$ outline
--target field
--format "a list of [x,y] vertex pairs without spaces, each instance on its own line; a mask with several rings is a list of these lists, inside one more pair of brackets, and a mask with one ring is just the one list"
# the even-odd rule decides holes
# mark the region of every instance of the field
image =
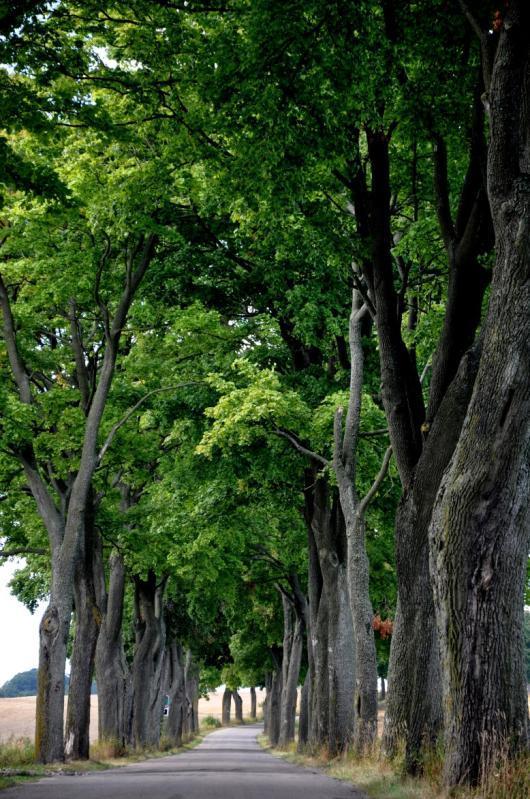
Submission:
[[[5,741],[12,737],[27,737],[33,739],[34,733],[35,697],[21,697],[19,698],[0,698],[0,741]],[[208,699],[201,699],[199,703],[199,719],[209,715],[221,719],[221,708],[222,692],[219,688],[216,692],[210,693]],[[90,734],[91,740],[97,740],[97,696],[91,696],[91,721]],[[250,710],[250,689],[241,689],[240,694],[243,700],[243,714],[248,717]],[[265,692],[257,689],[258,710],[265,697]]]

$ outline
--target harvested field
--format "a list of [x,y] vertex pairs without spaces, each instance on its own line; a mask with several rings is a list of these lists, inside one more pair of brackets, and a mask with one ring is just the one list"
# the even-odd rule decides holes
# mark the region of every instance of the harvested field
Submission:
[[[27,737],[33,740],[34,734],[35,704],[35,697],[22,697],[18,698],[0,698],[0,741],[5,741],[12,737]],[[207,716],[212,716],[221,719],[221,711],[222,691],[218,690],[209,694],[209,698],[199,700],[199,718],[202,719]],[[91,740],[97,740],[97,721],[98,703],[97,696],[91,696],[91,721],[90,736]],[[243,700],[243,712],[246,717],[250,710],[250,689],[241,689],[240,693]],[[265,696],[265,691],[257,690],[258,712]]]

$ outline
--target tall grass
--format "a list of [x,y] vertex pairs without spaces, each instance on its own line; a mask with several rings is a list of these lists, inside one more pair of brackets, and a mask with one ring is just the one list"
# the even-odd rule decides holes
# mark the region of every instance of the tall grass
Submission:
[[[403,771],[404,759],[402,755],[391,761],[382,758],[377,745],[370,754],[360,757],[350,751],[332,759],[325,748],[311,749],[307,746],[302,753],[297,751],[294,743],[282,750],[277,749],[273,752],[281,757],[300,764],[324,769],[330,776],[353,783],[371,799],[447,799],[451,796],[455,799],[530,799],[530,754],[523,755],[514,760],[504,756],[499,761],[496,768],[490,770],[479,787],[473,789],[464,787],[448,791],[443,784],[443,749],[440,745],[425,753],[423,761],[423,776],[419,778],[407,777]],[[261,735],[260,744],[267,745],[266,739]]]
[[4,742],[0,742],[0,768],[16,768],[33,764],[35,760],[35,750],[33,742],[28,738],[20,737],[19,739],[13,736]]

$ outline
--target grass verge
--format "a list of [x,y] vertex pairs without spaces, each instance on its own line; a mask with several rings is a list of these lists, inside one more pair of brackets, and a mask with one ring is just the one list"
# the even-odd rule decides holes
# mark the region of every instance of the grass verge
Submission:
[[[266,736],[258,736],[260,744],[274,755],[296,764],[319,769],[331,777],[350,782],[357,787],[371,799],[448,799],[449,793],[442,787],[442,753],[434,753],[425,760],[425,775],[422,779],[403,776],[400,760],[389,762],[379,757],[376,751],[373,756],[359,758],[350,752],[330,760],[325,751],[301,753],[297,752],[294,743],[286,749],[271,749]],[[450,796],[455,799],[528,799],[530,795],[530,756],[526,755],[514,761],[505,760],[489,775],[480,788],[474,789],[463,788],[452,792]]]
[[178,754],[196,747],[213,728],[205,726],[196,735],[192,736],[179,747],[174,747],[168,738],[162,737],[158,749],[150,748],[125,750],[116,746],[114,741],[97,741],[91,745],[91,756],[89,760],[78,761],[72,760],[62,763],[44,765],[35,762],[35,752],[33,743],[27,738],[12,738],[0,744],[0,790],[11,787],[22,782],[60,774],[76,774],[118,767],[155,758]]

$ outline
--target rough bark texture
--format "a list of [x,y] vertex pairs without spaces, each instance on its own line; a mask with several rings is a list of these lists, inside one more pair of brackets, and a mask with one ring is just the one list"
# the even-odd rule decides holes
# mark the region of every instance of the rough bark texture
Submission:
[[310,673],[308,669],[302,688],[300,699],[300,710],[298,736],[298,746],[299,752],[303,750],[307,744],[309,739],[309,704],[310,682]]
[[282,689],[280,719],[280,729],[279,742],[280,746],[286,746],[290,741],[294,740],[297,692],[303,645],[303,619],[298,616],[292,603],[286,596],[282,594],[282,602],[284,621],[284,631],[282,661]]
[[477,783],[503,753],[510,754],[528,745],[528,712],[522,646],[523,594],[529,541],[530,445],[530,150],[529,7],[523,0],[512,0],[501,32],[490,88],[491,136],[488,163],[488,187],[496,238],[496,259],[489,310],[483,332],[483,351],[470,405],[454,455],[441,483],[430,530],[431,569],[435,590],[436,611],[441,644],[446,718],[446,751],[445,776],[447,784]]
[[86,515],[84,539],[82,543],[82,553],[76,567],[74,594],[75,622],[75,635],[72,658],[65,731],[65,753],[66,757],[78,760],[89,758],[90,697],[94,670],[95,653],[101,617],[96,600],[93,569],[94,551],[94,532],[92,513]]
[[145,746],[158,746],[160,737],[163,702],[163,684],[165,645],[165,629],[162,610],[163,585],[158,584],[154,573],[150,572],[146,580],[135,578],[136,625],[136,640],[132,671],[133,698],[132,729],[133,744],[139,748]]
[[[317,614],[316,629],[310,631],[316,642],[314,650],[316,701],[312,710],[317,716],[312,732],[316,732],[318,743],[327,745],[330,753],[334,754],[345,749],[353,739],[355,680],[355,661],[354,638],[347,580],[347,548],[344,521],[337,496],[332,492],[324,478],[316,477],[314,491],[314,512],[311,524],[317,549],[322,579],[322,590]],[[327,645],[324,652],[324,642],[327,637]],[[327,684],[324,676],[327,672]]]
[[101,547],[96,556],[96,585],[98,604],[101,614],[101,624],[96,649],[96,678],[98,690],[98,734],[100,739],[114,742],[118,750],[122,749],[130,742],[131,732],[132,691],[130,670],[126,660],[122,637],[122,627],[125,581],[125,570],[122,556],[116,551],[112,552],[109,558],[109,568],[108,589],[106,585]]
[[251,702],[250,713],[250,718],[254,720],[257,718],[257,703],[256,690],[255,686],[250,686],[250,698]]
[[359,502],[356,487],[356,452],[361,410],[364,368],[361,325],[365,310],[359,293],[355,289],[352,294],[352,307],[349,326],[350,364],[350,392],[345,422],[343,422],[343,409],[339,407],[335,416],[333,465],[337,481],[341,506],[346,528],[348,589],[355,639],[355,746],[358,752],[366,751],[372,746],[377,734],[377,661],[374,634],[372,625],[373,613],[369,590],[369,563],[366,549],[364,516],[370,500],[375,494],[386,473],[391,452],[386,453],[380,472],[366,497]]
[[222,724],[227,726],[230,722],[231,716],[231,706],[232,694],[231,689],[225,688],[222,699]]
[[272,746],[277,746],[279,741],[280,731],[281,706],[282,686],[281,649],[275,648],[270,650],[271,659],[273,664],[273,670],[267,675],[266,684],[267,693],[265,709],[266,711],[266,727],[269,740]]
[[264,726],[264,733],[267,737],[269,735],[270,723],[270,701],[272,685],[272,672],[267,672],[265,676],[265,698],[263,706]]
[[198,706],[199,696],[199,668],[190,649],[185,652],[184,669],[185,693],[186,698],[184,719],[183,724],[183,731],[186,735],[190,736],[198,732],[199,728]]
[[184,654],[181,646],[178,641],[172,640],[167,648],[166,657],[166,669],[165,688],[169,701],[169,706],[166,724],[166,732],[175,747],[182,745],[185,713],[187,709],[186,704],[186,694],[185,675]]
[[235,720],[239,723],[243,723],[243,702],[241,697],[237,690],[232,692],[234,702],[235,716]]
[[[424,435],[432,425],[463,355],[472,342],[480,317],[481,302],[486,282],[484,274],[478,265],[478,256],[492,246],[488,230],[489,218],[483,183],[484,162],[483,121],[479,106],[475,102],[468,171],[462,188],[456,223],[451,219],[444,143],[438,140],[435,156],[435,185],[441,233],[447,249],[449,265],[449,291],[445,322],[433,364],[432,389],[426,424],[420,381],[416,369],[414,351],[407,352],[401,333],[401,311],[394,285],[390,207],[389,137],[380,130],[366,132],[371,170],[371,189],[368,193],[361,165],[358,170],[360,177],[353,186],[356,211],[369,210],[356,215],[365,223],[359,231],[371,248],[371,257],[363,270],[374,306],[379,345],[383,401],[388,422],[390,438],[404,491],[396,519],[396,543],[399,598],[389,663],[389,702],[391,706],[385,720],[384,750],[392,755],[400,737],[405,737],[407,749],[406,768],[414,773],[421,764],[420,751],[423,742],[433,740],[439,731],[442,712],[437,689],[439,669],[432,592],[429,579],[427,534],[432,498],[427,496],[425,509],[419,490],[412,496],[420,456],[426,473],[432,467],[422,455]],[[425,703],[427,689],[431,692],[431,700]],[[417,516],[423,520],[419,526],[414,522]]]
[[62,602],[60,599],[61,593],[58,585],[58,574],[52,582],[50,601],[41,621],[39,629],[39,673],[38,677],[35,745],[38,760],[45,763],[64,760],[63,724],[64,704],[64,684],[66,653],[66,646],[70,624],[71,606],[68,595]]

